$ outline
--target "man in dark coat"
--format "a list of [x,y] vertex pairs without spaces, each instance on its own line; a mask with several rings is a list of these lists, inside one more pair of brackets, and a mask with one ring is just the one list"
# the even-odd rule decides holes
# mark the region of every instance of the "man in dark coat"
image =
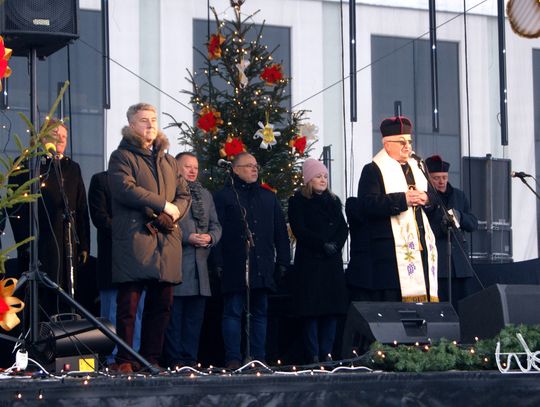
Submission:
[[372,162],[364,166],[358,186],[358,206],[366,227],[368,250],[371,254],[372,266],[365,272],[372,271],[372,277],[363,280],[366,284],[363,301],[393,301],[416,302],[437,301],[437,254],[435,238],[431,230],[425,211],[429,210],[428,183],[426,178],[419,169],[415,160],[411,158],[412,124],[404,115],[383,120],[380,127],[382,136],[383,148],[375,156]]
[[350,301],[366,301],[365,292],[367,288],[373,287],[373,279],[376,278],[373,268],[373,263],[371,257],[371,253],[366,218],[361,214],[358,197],[350,197],[346,199],[345,210],[350,233],[350,238],[349,251],[350,257],[345,274],[347,287]]
[[182,233],[182,284],[175,286],[174,291],[174,297],[171,315],[165,338],[164,353],[165,359],[170,367],[195,365],[198,359],[199,338],[204,317],[206,298],[211,295],[207,261],[211,248],[217,244],[221,237],[221,226],[218,220],[212,194],[197,181],[198,171],[198,159],[193,153],[185,152],[177,155],[177,159],[180,173],[188,183],[192,200],[191,207],[187,215],[180,222]]
[[[468,246],[465,232],[474,232],[478,227],[478,218],[470,212],[470,205],[464,193],[450,184],[448,180],[449,163],[442,160],[440,156],[436,155],[430,157],[425,160],[429,173],[430,181],[437,191],[443,204],[457,223],[460,232],[453,234],[451,257],[452,271],[451,275],[452,289],[452,304],[457,308],[458,301],[471,293],[472,273],[472,268],[466,257]],[[439,296],[442,301],[449,301],[448,260],[448,224],[443,218],[444,210],[438,203],[436,210],[429,213],[429,220],[436,239],[438,254],[438,262]]]
[[[131,346],[133,339],[136,311],[142,291],[146,288],[146,296],[143,315],[140,354],[155,366],[161,354],[172,301],[173,285],[181,282],[182,234],[177,222],[186,215],[190,204],[190,197],[186,182],[179,174],[176,159],[165,152],[169,145],[166,136],[158,129],[156,109],[151,105],[140,103],[130,107],[127,112],[128,125],[122,129],[122,140],[117,150],[112,153],[109,163],[109,178],[112,196],[113,283],[119,283],[117,302],[117,334]],[[123,349],[119,349],[117,357],[120,372],[131,372],[134,366],[132,356]]]
[[289,239],[282,209],[274,193],[261,187],[258,181],[258,166],[255,157],[247,153],[240,153],[233,161],[231,178],[224,188],[216,193],[214,199],[219,220],[222,226],[223,234],[219,244],[215,248],[215,266],[221,271],[222,291],[224,298],[224,309],[222,326],[225,348],[225,361],[228,368],[239,368],[242,358],[241,345],[241,325],[242,315],[246,302],[246,243],[249,239],[246,228],[246,221],[252,236],[252,245],[249,252],[249,272],[251,327],[250,338],[251,349],[247,352],[255,359],[264,360],[267,322],[268,290],[275,290],[274,272],[276,263],[280,269],[286,268],[290,261]]
[[[50,126],[55,126],[50,134],[56,148],[55,157],[43,157],[40,162],[39,172],[40,176],[40,192],[43,196],[38,201],[38,256],[41,270],[67,292],[71,294],[74,287],[78,267],[87,261],[90,245],[90,230],[86,192],[79,165],[64,154],[67,144],[67,127],[61,122],[51,119]],[[9,209],[10,220],[15,240],[20,241],[29,236],[29,204],[23,204]],[[48,315],[68,310],[67,305],[57,299],[55,295],[48,292],[40,296],[40,305]],[[29,244],[18,248],[18,266],[20,273],[29,269]],[[29,179],[29,173],[24,173],[10,179],[10,183],[19,185]],[[71,241],[74,255],[69,259],[69,247]],[[65,207],[63,193],[66,195],[68,208]],[[74,265],[72,276],[70,264]]]
[[[108,171],[103,171],[92,176],[88,193],[88,201],[91,219],[97,230],[97,268],[96,273],[100,302],[100,316],[107,319],[116,327],[116,312],[117,288],[112,282],[112,219],[111,194],[108,177]],[[141,324],[144,299],[144,292],[139,302],[136,319],[136,324],[133,343],[133,348],[138,351],[140,344],[140,328]],[[114,356],[117,352],[116,348],[112,354],[107,359],[107,363],[110,365],[114,364]]]

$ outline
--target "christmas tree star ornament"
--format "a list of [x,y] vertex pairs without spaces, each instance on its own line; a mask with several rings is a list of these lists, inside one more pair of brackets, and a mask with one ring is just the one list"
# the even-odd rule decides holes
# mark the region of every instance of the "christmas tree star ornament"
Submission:
[[219,33],[211,35],[207,46],[208,52],[208,59],[211,60],[220,59],[222,55],[222,51],[221,46],[225,41],[225,37]]
[[246,87],[249,81],[249,80],[245,73],[245,69],[250,65],[250,61],[246,59],[242,58],[241,62],[235,65],[239,72],[239,85],[242,89]]
[[260,146],[260,148],[266,149],[270,149],[274,145],[277,143],[276,139],[281,133],[277,131],[274,131],[274,125],[268,122],[268,114],[267,117],[267,123],[263,124],[262,122],[258,122],[260,129],[256,131],[253,139],[260,138],[262,139]]
[[13,296],[17,283],[17,279],[13,278],[0,280],[0,327],[7,331],[9,331],[19,324],[20,321],[16,314],[24,309],[24,304],[21,300]]

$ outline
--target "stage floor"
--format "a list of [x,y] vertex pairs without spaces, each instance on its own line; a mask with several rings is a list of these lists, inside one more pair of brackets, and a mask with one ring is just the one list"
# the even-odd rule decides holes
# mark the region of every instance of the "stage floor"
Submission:
[[254,373],[230,374],[216,373],[206,376],[191,376],[184,374],[162,374],[157,376],[139,375],[108,377],[67,377],[62,379],[17,377],[0,380],[0,406],[50,405],[55,406],[284,406],[465,406],[540,406],[540,376],[533,374],[502,374],[497,371],[405,373],[355,371],[351,372],[293,374],[265,373],[258,375]]

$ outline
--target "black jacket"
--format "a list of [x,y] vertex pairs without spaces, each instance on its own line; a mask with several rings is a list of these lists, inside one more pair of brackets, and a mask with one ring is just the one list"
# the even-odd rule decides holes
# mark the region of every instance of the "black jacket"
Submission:
[[369,234],[367,230],[367,221],[360,212],[359,201],[358,197],[349,197],[346,202],[346,213],[350,234],[350,257],[346,272],[346,278],[347,284],[354,287],[369,288],[373,287],[373,281],[374,275],[369,238]]
[[[448,209],[453,209],[456,213],[460,227],[460,232],[452,242],[452,277],[472,277],[472,272],[466,258],[458,246],[457,238],[467,253],[468,246],[465,232],[474,232],[478,227],[478,220],[476,216],[470,212],[470,205],[464,193],[460,190],[453,187],[448,182],[446,192],[441,195],[442,199]],[[430,224],[436,238],[436,242],[438,254],[438,278],[448,278],[447,237],[447,229],[443,221],[443,212],[438,204],[435,210],[428,214]]]
[[88,195],[88,199],[90,214],[93,223],[97,230],[97,242],[98,246],[97,255],[97,277],[98,287],[100,290],[112,288],[112,221],[111,194],[108,179],[108,172],[104,171],[93,175],[91,179]]
[[[65,289],[67,288],[68,274],[67,246],[68,242],[67,224],[64,220],[64,203],[61,191],[61,183],[53,163],[57,164],[64,181],[63,185],[70,211],[73,213],[73,226],[79,241],[78,245],[73,238],[73,262],[76,271],[78,264],[78,255],[83,251],[90,252],[90,228],[86,192],[79,165],[68,157],[54,161],[49,158],[42,158],[40,164],[40,191],[43,197],[38,200],[38,225],[39,229],[38,246],[38,253],[42,271],[46,272],[50,278]],[[20,241],[29,236],[29,204],[22,204],[9,209],[10,220],[15,240]],[[19,271],[28,270],[28,244],[18,249]],[[19,185],[29,179],[29,173],[24,173],[9,179],[10,183]]]
[[[292,232],[296,240],[296,247],[292,280],[293,306],[294,312],[301,316],[319,316],[341,314],[346,312],[348,302],[342,258],[342,250],[348,235],[348,228],[342,212],[342,206],[340,200],[326,192],[320,195],[315,194],[309,200],[298,191],[289,199],[288,216]],[[337,248],[335,253],[325,252],[325,243],[335,243]]]
[[[261,187],[259,182],[248,184],[234,174],[232,178],[239,198],[240,204],[246,211],[246,218],[253,236],[255,246],[251,248],[249,259],[250,275],[250,288],[260,288],[275,289],[274,272],[275,263],[286,266],[290,265],[290,251],[289,240],[284,216],[278,200],[274,193]],[[240,292],[245,289],[246,232],[240,209],[233,186],[230,181],[223,188],[215,194],[214,200],[219,221],[222,227],[222,238],[213,250],[214,264],[222,269],[222,293]]]
[[[371,277],[364,279],[362,283],[363,288],[375,290],[391,290],[400,289],[394,239],[391,223],[391,218],[408,209],[405,192],[386,193],[382,174],[378,166],[373,162],[364,166],[358,186],[358,211],[365,223],[364,233],[367,235],[361,244],[368,246],[360,250],[371,252],[372,267],[370,271]],[[430,205],[422,208],[427,214],[434,210],[434,206]],[[428,193],[431,203],[433,191],[430,186]]]
[[366,223],[365,232],[367,236],[365,243],[370,246],[366,249],[370,252],[372,257],[372,277],[365,282],[370,282],[364,288],[379,290],[380,289],[400,289],[392,228],[390,218],[399,214],[407,209],[406,195],[402,192],[386,194],[382,174],[376,163],[371,163],[364,166],[358,186],[358,208]]

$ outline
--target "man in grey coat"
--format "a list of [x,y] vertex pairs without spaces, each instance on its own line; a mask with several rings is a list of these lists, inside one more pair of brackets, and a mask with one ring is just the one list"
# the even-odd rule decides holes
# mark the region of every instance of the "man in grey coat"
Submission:
[[222,230],[217,216],[212,194],[197,181],[198,171],[198,159],[193,153],[183,152],[176,156],[181,174],[188,183],[192,201],[191,208],[184,219],[180,223],[183,236],[182,271],[183,279],[182,284],[174,287],[174,297],[169,324],[166,332],[164,348],[164,357],[169,367],[184,366],[193,366],[197,363],[199,341],[204,315],[206,300],[211,294],[208,272],[207,260],[211,249],[220,239]]
[[[180,176],[176,160],[165,152],[169,145],[167,138],[158,128],[156,109],[152,105],[140,103],[130,107],[127,112],[128,125],[122,129],[122,139],[117,150],[112,153],[109,163],[109,178],[112,197],[112,239],[113,243],[112,264],[113,283],[118,283],[117,310],[117,335],[132,346],[136,312],[141,293],[146,287],[146,295],[142,322],[140,354],[156,367],[162,351],[164,336],[172,303],[173,285],[181,282],[182,233],[177,223],[188,211],[191,199],[185,180]],[[129,373],[136,367],[131,355],[123,349],[119,349],[117,360],[120,372]]]

